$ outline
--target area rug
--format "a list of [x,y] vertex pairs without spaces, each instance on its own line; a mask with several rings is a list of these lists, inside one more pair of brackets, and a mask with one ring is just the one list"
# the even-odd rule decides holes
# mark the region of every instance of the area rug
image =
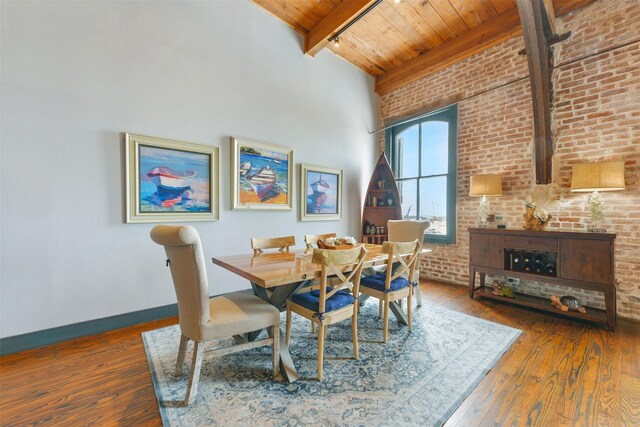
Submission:
[[174,371],[180,333],[177,325],[142,333],[163,423],[167,426],[238,425],[273,426],[277,425],[372,426],[410,425],[441,426],[520,335],[520,330],[446,309],[435,304],[427,304],[414,310],[412,334],[391,316],[388,343],[382,344],[382,321],[378,317],[378,302],[370,299],[362,308],[358,321],[360,359],[354,361],[351,337],[351,321],[330,326],[326,342],[323,382],[316,381],[317,353],[317,337],[311,332],[309,321],[293,314],[291,353],[301,379],[293,383],[274,382],[271,377],[271,347],[263,347],[218,358],[204,357],[197,398],[190,407],[182,407],[178,402],[184,400],[192,346],[186,356],[184,376],[174,377]]

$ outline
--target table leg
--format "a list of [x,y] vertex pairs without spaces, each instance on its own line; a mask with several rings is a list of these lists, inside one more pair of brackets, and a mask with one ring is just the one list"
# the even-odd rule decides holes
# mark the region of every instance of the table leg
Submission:
[[[286,299],[300,288],[311,283],[311,279],[305,281],[277,287],[270,295],[265,289],[253,283],[251,283],[255,295],[268,302],[278,309],[282,312],[286,309]],[[288,382],[295,382],[299,377],[288,348],[285,343],[285,335],[281,328],[280,339],[280,365],[281,373]],[[254,340],[261,331],[261,330],[249,333],[247,337],[249,341]],[[243,337],[233,337],[237,340]]]
[[403,311],[402,307],[399,303],[398,301],[390,301],[389,306],[390,309],[397,319],[398,323],[401,324],[408,325],[408,319],[407,314]]

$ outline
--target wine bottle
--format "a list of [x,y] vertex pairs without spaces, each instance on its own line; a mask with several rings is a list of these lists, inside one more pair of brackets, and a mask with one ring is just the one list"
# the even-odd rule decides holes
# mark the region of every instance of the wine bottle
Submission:
[[532,254],[530,253],[526,253],[525,252],[523,262],[524,260],[524,271],[529,272],[531,272],[533,269]]
[[515,251],[513,252],[512,253],[512,270],[517,270],[522,271],[524,268],[524,257],[522,253],[523,252]]
[[533,270],[537,273],[542,273],[546,271],[547,258],[545,254],[540,253],[538,253],[533,255]]
[[556,264],[551,262],[550,262],[546,264],[545,269],[546,273],[550,275],[556,275]]

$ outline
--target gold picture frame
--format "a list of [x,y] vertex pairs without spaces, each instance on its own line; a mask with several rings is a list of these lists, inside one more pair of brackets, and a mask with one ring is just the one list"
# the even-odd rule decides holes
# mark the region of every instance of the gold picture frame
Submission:
[[125,133],[126,204],[125,223],[132,223],[212,221],[219,220],[219,151],[216,147],[129,133]]
[[317,221],[342,220],[343,169],[332,168],[302,163],[300,167],[300,221]]
[[288,147],[240,138],[230,137],[231,151],[231,209],[272,210],[293,210],[294,183],[293,176],[293,150]]

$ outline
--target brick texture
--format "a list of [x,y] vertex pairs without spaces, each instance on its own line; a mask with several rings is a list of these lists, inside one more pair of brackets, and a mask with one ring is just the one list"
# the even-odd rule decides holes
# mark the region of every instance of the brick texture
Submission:
[[[585,230],[589,223],[589,209],[586,194],[569,192],[572,165],[584,161],[625,159],[626,191],[601,194],[605,204],[605,227],[616,234],[616,277],[618,284],[618,316],[640,320],[640,173],[640,42],[586,59],[580,58],[640,39],[640,3],[636,0],[600,0],[559,19],[559,32],[572,31],[571,37],[554,48],[553,86],[554,182],[543,187],[535,184],[532,108],[529,79],[525,78],[494,90],[487,90],[528,75],[527,58],[516,53],[525,47],[522,37],[514,38],[445,69],[384,95],[381,100],[381,119],[386,123],[426,111],[436,106],[478,94],[458,103],[457,244],[433,246],[434,252],[421,260],[421,274],[426,277],[459,284],[468,284],[468,228],[477,225],[478,199],[468,196],[470,175],[482,173],[502,173],[504,196],[491,199],[491,211],[503,216],[509,227],[520,228],[522,224],[522,201],[529,195],[554,216],[549,228]],[[574,294],[591,306],[602,307],[601,294],[580,291],[533,282],[524,282],[521,290],[535,295]],[[382,135],[379,147],[385,148]]]

